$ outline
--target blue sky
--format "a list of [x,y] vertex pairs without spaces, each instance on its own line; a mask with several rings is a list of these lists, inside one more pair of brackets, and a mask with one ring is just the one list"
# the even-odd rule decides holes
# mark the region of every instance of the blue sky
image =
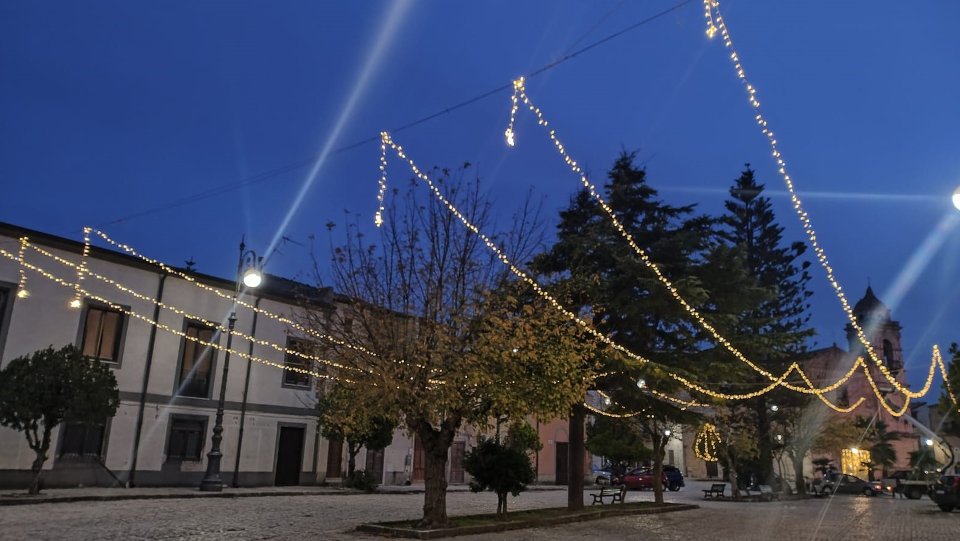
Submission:
[[[4,190],[0,220],[78,239],[83,225],[103,225],[109,234],[173,265],[193,257],[202,271],[230,276],[240,235],[261,252],[279,234],[306,245],[310,234],[324,235],[326,221],[343,222],[344,210],[370,220],[376,208],[378,145],[372,142],[326,156],[295,212],[290,213],[312,167],[323,149],[338,149],[467,100],[678,3],[674,1],[412,2],[48,2],[7,0],[0,5],[0,174]],[[893,314],[904,326],[904,352],[914,383],[924,370],[932,344],[960,340],[960,232],[948,197],[960,183],[960,81],[959,2],[922,2],[722,1],[727,23],[819,235],[851,302],[860,298],[869,280],[883,300],[900,297]],[[696,203],[703,212],[718,212],[731,182],[749,161],[773,195],[775,208],[792,241],[802,234],[721,42],[705,38],[702,4],[695,1],[529,80],[528,88],[570,150],[598,182],[621,148],[637,150],[652,183],[671,204]],[[509,106],[508,90],[394,135],[422,166],[474,164],[504,218],[530,186],[547,197],[550,221],[578,186],[529,115],[520,115],[517,148],[507,149],[502,138]],[[813,314],[818,346],[845,342],[843,315],[820,269],[815,269]],[[269,271],[293,277],[309,268],[308,252],[289,242],[271,259]],[[194,195],[285,167],[289,170],[203,200]],[[391,162],[394,182],[409,177],[399,163]]]

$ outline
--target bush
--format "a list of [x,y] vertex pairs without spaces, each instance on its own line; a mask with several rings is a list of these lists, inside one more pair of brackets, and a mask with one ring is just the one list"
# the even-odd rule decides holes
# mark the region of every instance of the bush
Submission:
[[372,473],[362,470],[356,470],[351,474],[350,474],[344,479],[343,484],[344,487],[372,492],[376,489],[379,483]]

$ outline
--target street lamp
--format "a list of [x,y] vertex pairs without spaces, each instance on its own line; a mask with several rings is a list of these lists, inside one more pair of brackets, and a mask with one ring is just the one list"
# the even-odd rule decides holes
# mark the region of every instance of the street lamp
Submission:
[[211,450],[208,454],[207,470],[199,488],[202,491],[220,492],[223,488],[223,483],[220,476],[222,453],[220,447],[222,439],[224,406],[233,330],[236,322],[236,303],[240,290],[241,281],[248,288],[257,288],[262,282],[262,261],[253,250],[246,250],[245,243],[242,239],[239,248],[240,254],[235,282],[235,289],[231,311],[228,321],[228,331],[221,383],[214,427],[212,431]]
[[960,187],[959,187],[953,192],[952,197],[952,202],[953,204],[956,209],[960,210]]

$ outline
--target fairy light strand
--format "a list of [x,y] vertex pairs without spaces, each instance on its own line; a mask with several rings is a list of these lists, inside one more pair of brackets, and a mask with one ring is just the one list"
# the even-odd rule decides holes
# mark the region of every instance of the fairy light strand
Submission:
[[[720,10],[718,0],[704,0],[707,25],[707,36],[712,38],[719,32],[726,48],[731,51],[729,57],[739,79],[745,90],[748,101],[755,110],[754,119],[767,141],[777,165],[777,170],[788,190],[792,204],[821,266],[824,270],[828,281],[833,289],[849,322],[866,353],[893,387],[907,398],[921,398],[926,392],[913,391],[898,381],[895,374],[891,373],[870,342],[852,310],[823,248],[817,238],[816,232],[798,194],[774,133],[762,112],[759,102],[756,97],[757,90],[748,79]],[[956,404],[956,398],[948,388],[952,401]]]
[[19,239],[18,258],[18,271],[19,279],[17,296],[21,299],[27,299],[31,294],[27,288],[27,278],[24,266],[25,258],[25,252],[29,241],[28,237],[24,236]]

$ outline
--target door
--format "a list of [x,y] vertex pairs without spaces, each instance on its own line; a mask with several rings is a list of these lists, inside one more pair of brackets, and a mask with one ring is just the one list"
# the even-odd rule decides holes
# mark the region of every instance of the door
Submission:
[[303,457],[304,427],[291,427],[281,426],[279,436],[275,474],[275,485],[279,486],[299,484],[299,480]]
[[568,485],[568,465],[569,461],[568,450],[568,442],[555,442],[556,454],[556,473],[555,477],[557,485]]
[[367,449],[365,465],[365,471],[372,475],[378,484],[383,484],[384,453],[384,449],[376,450]]
[[718,463],[715,461],[707,461],[706,464],[706,471],[707,477],[712,478],[718,478],[719,474],[718,469]]
[[465,442],[460,441],[458,442],[453,442],[451,449],[450,470],[450,477],[449,482],[452,483],[460,484],[464,483],[465,478],[463,465],[465,452]]
[[342,474],[341,466],[342,464],[342,439],[331,439],[328,444],[328,450],[326,472],[326,478],[340,478]]

